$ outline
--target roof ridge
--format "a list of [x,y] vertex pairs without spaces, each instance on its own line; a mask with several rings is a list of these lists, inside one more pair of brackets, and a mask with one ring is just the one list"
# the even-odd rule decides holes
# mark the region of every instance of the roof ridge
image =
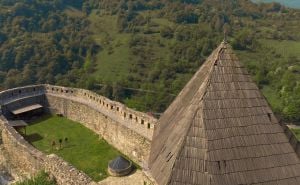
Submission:
[[[255,106],[264,104],[265,99],[253,100],[254,97],[263,97],[251,77],[247,75],[230,45],[223,41],[212,53],[183,89],[158,122],[151,146],[149,165],[152,176],[159,185],[208,184],[220,185],[225,184],[253,184],[259,182],[269,182],[273,180],[278,180],[278,185],[293,184],[299,184],[300,179],[295,178],[300,175],[300,161],[277,121],[272,118],[273,114],[269,106]],[[268,123],[268,127],[246,127],[260,122]],[[294,177],[293,181],[284,180],[287,176],[282,170],[290,172],[290,176]],[[285,167],[281,167],[282,160],[288,160],[290,164]],[[273,159],[270,154],[280,156],[279,162]],[[235,102],[226,100],[233,97],[239,97]],[[257,169],[249,174],[247,169]],[[215,93],[222,89],[225,93]],[[280,155],[290,151],[290,155]],[[230,171],[232,175],[225,175]],[[269,132],[273,137],[268,137]],[[239,137],[244,135],[248,137]]]
[[[196,100],[198,101],[202,99],[205,94],[207,90],[209,80],[214,69],[214,65],[219,59],[221,51],[225,48],[225,43],[221,43],[207,59],[206,61],[199,69],[179,94],[177,97],[164,114],[168,114],[175,111],[176,113],[180,112],[185,115],[183,121],[181,117],[177,126],[182,126],[184,121],[185,122],[188,120],[192,121],[194,117],[190,114],[195,114],[194,112],[193,105],[189,104],[192,101]],[[170,153],[177,156],[172,156],[174,161],[168,168],[172,171],[177,157],[182,149],[187,135],[189,131],[192,124],[190,124],[187,128],[183,129],[179,132],[183,135],[177,137],[178,142],[173,150],[169,149]],[[166,117],[169,119],[163,120],[165,115],[163,115],[159,121],[160,122],[165,122],[165,125],[157,125],[156,130],[157,135],[153,135],[154,138],[159,135],[165,135],[164,131],[169,127],[169,129],[174,127],[177,125],[172,124],[172,120],[176,118],[176,115],[170,117]],[[158,156],[164,154],[167,147],[163,144],[161,148],[156,148],[160,151],[151,151],[149,166],[151,170],[151,162],[155,162],[157,160],[163,160]],[[159,142],[165,142],[169,141],[171,136],[163,136]],[[181,109],[172,105],[182,104],[180,105],[186,109]],[[198,86],[198,82],[200,85],[197,89],[193,89],[193,88]],[[171,172],[168,178],[167,183],[171,177]],[[192,94],[189,94],[191,89],[193,90]],[[206,74],[203,76],[198,76],[201,74]],[[183,101],[184,98],[188,101]]]
[[[203,98],[206,94],[207,90],[207,88],[210,84],[210,80],[213,73],[215,69],[214,68],[214,67],[219,59],[220,61],[220,55],[223,50],[226,43],[227,42],[222,42],[217,51],[217,52],[215,56],[211,56],[213,61],[211,67],[210,65],[210,70],[208,73],[207,79],[205,80],[204,81],[202,85],[198,88],[197,92],[202,91],[198,89],[204,88],[205,90],[203,94],[199,103],[201,103],[203,102]],[[192,123],[188,125],[190,126],[189,127],[186,131],[183,137],[184,139],[181,141],[180,146],[180,150],[176,153],[175,160],[176,162],[176,160],[181,153],[181,151],[185,148],[181,146],[186,142],[187,138],[187,134],[188,135],[190,130],[193,125],[193,123]],[[199,106],[194,113],[192,117],[195,118],[198,113],[198,111],[202,110],[203,111]],[[169,185],[172,175],[170,175],[167,181]],[[203,123],[203,129],[205,132],[205,136],[206,134],[205,123],[204,125]],[[172,165],[171,171],[173,171],[175,163],[175,161]],[[208,140],[206,140],[205,143],[208,144]],[[207,154],[206,152],[205,158],[207,159]],[[208,148],[206,148],[206,151],[208,151]],[[188,108],[191,106],[194,106],[192,105],[191,104]],[[195,97],[191,100],[195,99]],[[210,173],[209,175],[211,175]]]

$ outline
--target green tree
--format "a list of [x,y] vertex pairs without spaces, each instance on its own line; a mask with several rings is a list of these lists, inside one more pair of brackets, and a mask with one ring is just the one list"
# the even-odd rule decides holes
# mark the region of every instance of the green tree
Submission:
[[250,49],[254,49],[255,47],[256,41],[254,35],[251,31],[247,29],[244,29],[238,33],[234,39],[233,43],[232,44],[235,50],[236,49],[241,50]]

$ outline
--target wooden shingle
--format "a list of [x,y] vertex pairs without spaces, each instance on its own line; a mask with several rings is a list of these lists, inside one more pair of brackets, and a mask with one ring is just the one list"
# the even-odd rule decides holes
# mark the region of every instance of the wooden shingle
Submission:
[[273,114],[271,109],[247,71],[240,63],[228,43],[222,43],[210,56],[185,87],[159,120],[154,132],[149,161],[150,173],[158,185],[267,185],[300,185],[300,161],[284,132]]

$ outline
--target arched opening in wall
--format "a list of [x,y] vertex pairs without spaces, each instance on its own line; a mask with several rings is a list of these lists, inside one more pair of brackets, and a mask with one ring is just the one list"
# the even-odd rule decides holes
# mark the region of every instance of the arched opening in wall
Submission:
[[113,109],[113,105],[111,105],[111,109]]
[[63,93],[63,89],[61,89],[61,93]]
[[144,120],[142,118],[141,123],[143,126],[144,124]]
[[86,96],[86,93],[84,93],[84,96]]
[[126,113],[124,111],[124,118],[126,118]]
[[149,122],[147,125],[148,130],[149,129],[151,128],[151,124]]
[[109,104],[106,104],[107,109],[109,106]]
[[73,93],[72,89],[71,92],[72,93]]
[[68,93],[70,91],[66,90],[65,92]]
[[135,117],[135,121],[138,122],[138,117]]
[[132,114],[131,115],[130,113],[129,118],[132,119]]
[[119,111],[119,107],[117,107],[117,111]]
[[19,90],[19,94],[21,94],[21,90]]
[[54,91],[54,88],[52,88],[52,91]]

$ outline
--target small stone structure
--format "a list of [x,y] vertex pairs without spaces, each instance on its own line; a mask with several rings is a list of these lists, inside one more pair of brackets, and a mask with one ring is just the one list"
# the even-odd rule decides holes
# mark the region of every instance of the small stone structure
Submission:
[[[9,157],[9,162],[21,171],[23,175],[31,176],[42,170],[44,170],[54,177],[60,185],[87,185],[96,184],[87,175],[72,166],[56,155],[46,155],[33,147],[9,124],[7,118],[13,118],[12,110],[17,110],[37,104],[42,105],[45,112],[60,114],[72,120],[79,122],[96,133],[108,142],[141,166],[145,165],[148,159],[154,126],[157,120],[154,118],[144,113],[138,112],[128,108],[121,103],[115,102],[97,94],[87,90],[47,85],[35,85],[11,89],[0,92],[0,127],[2,143]],[[148,182],[147,177],[144,182]]]
[[121,156],[118,156],[117,158],[109,162],[108,167],[108,172],[113,176],[119,177],[127,175],[130,173],[131,173],[133,166],[132,167],[132,162],[128,160]]

